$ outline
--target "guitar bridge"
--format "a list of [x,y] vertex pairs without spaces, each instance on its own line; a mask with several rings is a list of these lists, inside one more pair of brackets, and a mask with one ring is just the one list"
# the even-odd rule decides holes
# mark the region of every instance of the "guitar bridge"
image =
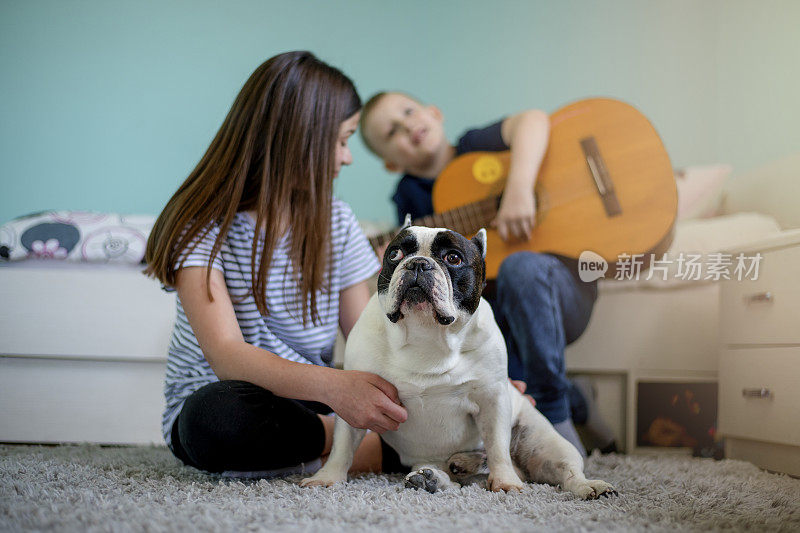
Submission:
[[610,217],[622,214],[621,207],[614,189],[614,185],[611,179],[594,137],[590,136],[579,140],[590,172],[594,180],[599,195],[603,203],[606,214]]

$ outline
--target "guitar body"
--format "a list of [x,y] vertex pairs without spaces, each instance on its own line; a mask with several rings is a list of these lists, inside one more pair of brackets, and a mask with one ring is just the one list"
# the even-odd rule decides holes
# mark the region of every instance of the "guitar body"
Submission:
[[[530,241],[511,244],[504,242],[494,230],[488,229],[487,278],[495,278],[502,260],[510,254],[521,251],[549,252],[576,258],[585,250],[591,250],[608,260],[611,273],[620,254],[661,254],[669,247],[677,209],[677,191],[669,158],[656,131],[647,119],[632,106],[612,99],[597,98],[578,101],[552,114],[549,145],[535,185],[537,219]],[[510,152],[473,152],[456,158],[436,180],[433,191],[433,203],[436,213],[478,212],[474,206],[481,201],[496,211],[497,202],[485,201],[502,194],[508,172]],[[486,224],[494,214],[484,212],[481,224]],[[466,222],[461,227],[460,231],[474,225]],[[465,233],[474,233],[480,227],[472,227]]]

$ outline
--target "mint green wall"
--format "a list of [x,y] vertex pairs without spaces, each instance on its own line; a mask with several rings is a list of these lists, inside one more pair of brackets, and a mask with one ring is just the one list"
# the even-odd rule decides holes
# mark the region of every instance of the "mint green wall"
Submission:
[[[738,0],[721,3],[716,27],[717,35],[716,53],[718,89],[716,103],[717,118],[716,143],[718,158],[734,165],[735,169],[743,171],[792,153],[800,153],[800,0],[779,1],[771,0],[762,2]],[[800,168],[796,178],[800,181]],[[800,197],[796,201],[800,209]]]
[[[642,109],[660,132],[675,165],[728,161],[739,167],[750,167],[800,146],[794,122],[799,115],[796,97],[800,11],[796,2],[698,1],[501,1],[405,2],[167,1],[5,1],[0,4],[0,222],[28,212],[46,209],[81,209],[156,214],[202,154],[248,74],[264,59],[283,51],[307,48],[352,76],[364,98],[383,88],[402,88],[443,109],[449,135],[454,138],[466,127],[486,123],[505,114],[533,106],[552,111],[573,99],[603,94],[627,100]],[[354,165],[340,174],[336,193],[351,204],[362,219],[392,220],[389,200],[393,179],[355,140]]]

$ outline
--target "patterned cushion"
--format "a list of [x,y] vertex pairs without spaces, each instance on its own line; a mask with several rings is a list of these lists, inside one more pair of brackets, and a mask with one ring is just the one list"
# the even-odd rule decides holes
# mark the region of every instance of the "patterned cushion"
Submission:
[[87,262],[138,264],[143,261],[147,238],[156,218],[150,216],[135,216],[77,211],[46,211],[17,218],[0,226],[0,261],[14,261],[26,259],[42,259]]

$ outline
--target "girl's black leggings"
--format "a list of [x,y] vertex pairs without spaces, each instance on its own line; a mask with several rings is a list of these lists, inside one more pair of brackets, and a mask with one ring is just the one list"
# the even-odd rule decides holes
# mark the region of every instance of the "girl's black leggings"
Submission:
[[[174,454],[185,464],[213,473],[228,471],[259,471],[279,469],[320,458],[325,442],[324,426],[317,415],[333,412],[322,403],[293,400],[277,396],[269,391],[248,382],[228,380],[211,383],[197,390],[188,397],[172,429],[171,447]],[[383,472],[404,472],[409,470],[401,465],[397,453],[382,441]]]

